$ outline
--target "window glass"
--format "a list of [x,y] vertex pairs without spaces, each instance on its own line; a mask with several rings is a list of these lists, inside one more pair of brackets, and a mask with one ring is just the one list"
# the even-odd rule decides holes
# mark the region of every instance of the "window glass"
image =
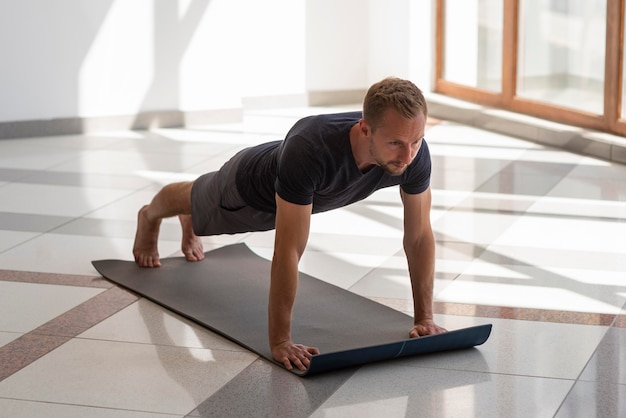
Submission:
[[519,0],[520,19],[519,23],[517,81],[517,96],[597,114],[603,114],[606,25],[606,0]]
[[448,81],[472,87],[500,92],[502,83],[502,50],[503,0],[446,0],[444,14],[444,43],[443,78]]

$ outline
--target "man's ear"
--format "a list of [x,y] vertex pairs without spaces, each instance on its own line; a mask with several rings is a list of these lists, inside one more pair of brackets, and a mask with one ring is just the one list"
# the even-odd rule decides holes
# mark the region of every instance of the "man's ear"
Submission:
[[372,132],[371,127],[364,119],[361,119],[359,122],[359,127],[361,134],[367,137],[369,137],[370,136]]

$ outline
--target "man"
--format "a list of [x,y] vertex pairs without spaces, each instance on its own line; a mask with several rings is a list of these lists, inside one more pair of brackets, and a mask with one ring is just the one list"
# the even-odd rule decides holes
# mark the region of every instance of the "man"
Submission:
[[444,332],[433,320],[432,304],[434,275],[435,243],[430,223],[431,192],[429,186],[431,165],[428,147],[423,138],[426,124],[427,106],[421,91],[411,81],[394,78],[387,78],[371,86],[364,99],[363,112],[353,112],[307,117],[297,122],[282,141],[276,141],[246,149],[237,154],[218,171],[203,175],[193,182],[175,183],[164,187],[149,204],[139,211],[137,231],[133,251],[137,263],[143,267],[160,267],[157,243],[161,219],[178,215],[183,230],[182,251],[188,261],[199,261],[205,257],[199,236],[269,230],[275,228],[275,242],[271,270],[268,319],[270,344],[273,357],[291,371],[294,366],[304,371],[309,366],[311,355],[319,353],[317,348],[296,344],[291,339],[291,316],[298,283],[298,264],[308,241],[311,214],[344,206],[365,198],[381,188],[399,184],[404,210],[404,232],[403,245],[407,258],[414,302],[414,327],[408,332],[411,338]]

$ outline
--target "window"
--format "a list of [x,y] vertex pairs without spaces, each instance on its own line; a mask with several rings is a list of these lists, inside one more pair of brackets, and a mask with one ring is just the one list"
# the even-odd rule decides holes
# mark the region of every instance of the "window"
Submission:
[[622,62],[625,53],[623,39],[626,35],[624,0],[437,0],[437,47],[436,90],[441,93],[484,104],[503,108],[569,124],[603,130],[626,136],[626,85],[622,81],[626,75],[626,69]]

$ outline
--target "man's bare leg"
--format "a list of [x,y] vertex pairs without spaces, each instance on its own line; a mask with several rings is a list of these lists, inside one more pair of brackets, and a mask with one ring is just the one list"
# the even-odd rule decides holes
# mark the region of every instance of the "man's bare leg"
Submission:
[[182,215],[190,215],[191,211],[191,192],[192,182],[183,182],[168,185],[164,187],[155,196],[150,204],[141,208],[138,214],[138,222],[133,251],[134,257],[137,264],[142,267],[158,267],[161,265],[158,251],[158,238],[161,221],[165,218]]
[[181,249],[187,261],[199,261],[204,259],[204,254],[202,241],[200,239],[193,231],[192,220],[190,215],[179,215],[179,219],[182,227],[182,240]]

